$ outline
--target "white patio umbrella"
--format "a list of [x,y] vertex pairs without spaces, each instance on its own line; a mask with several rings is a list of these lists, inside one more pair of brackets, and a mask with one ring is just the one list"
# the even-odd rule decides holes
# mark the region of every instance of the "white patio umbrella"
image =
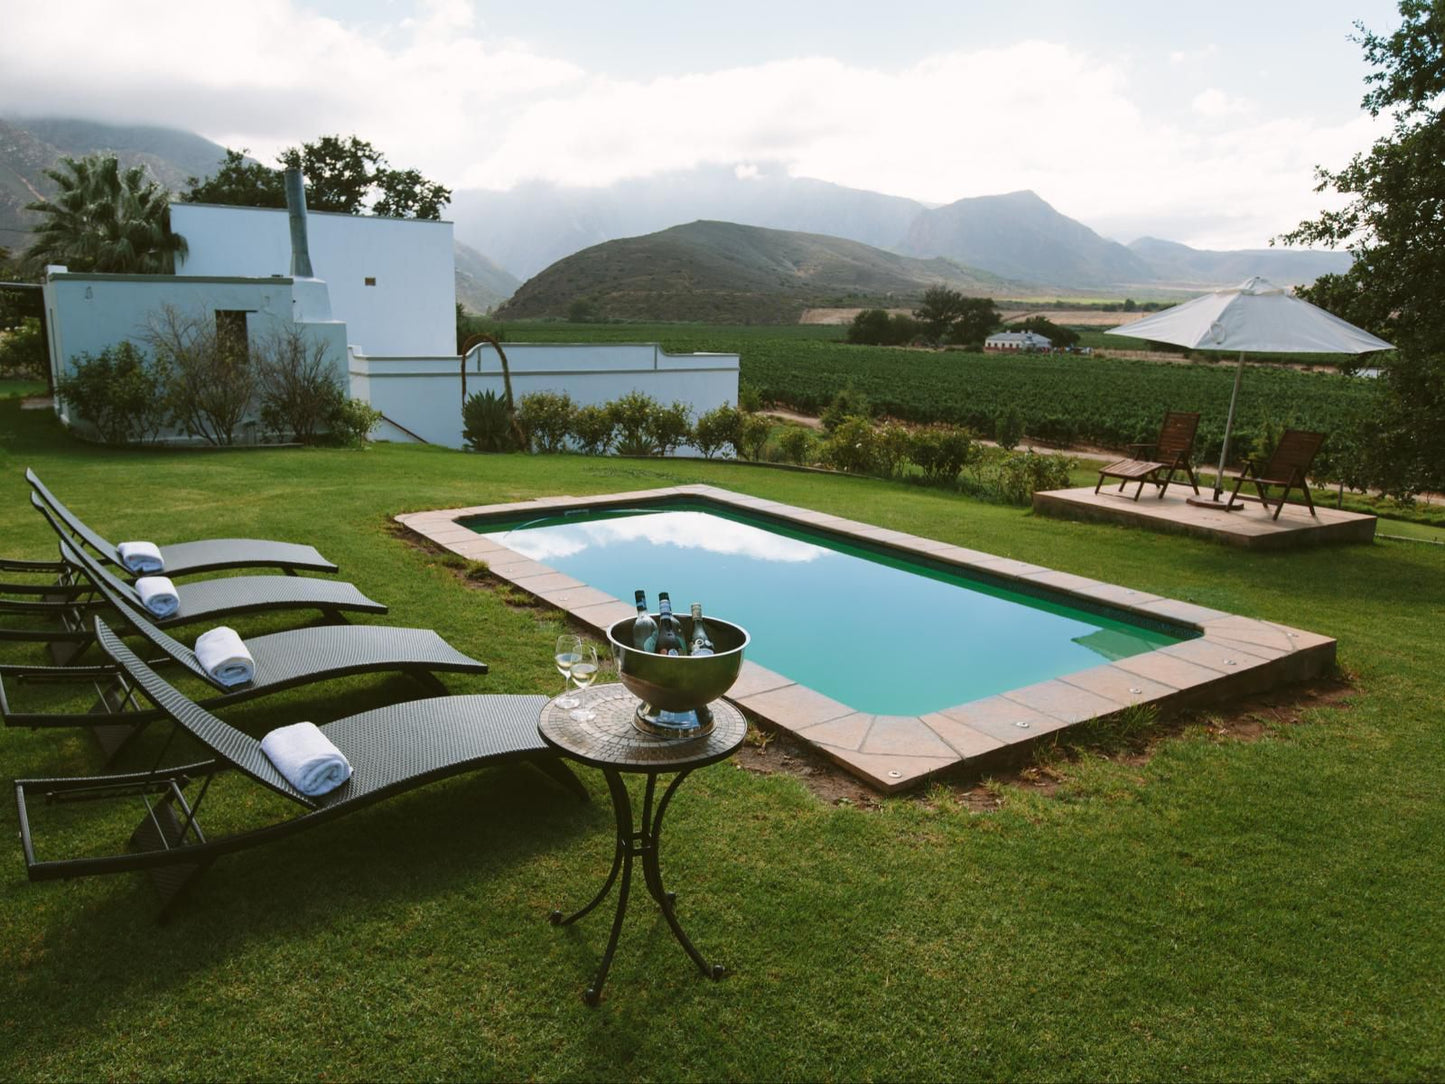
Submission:
[[1393,345],[1297,297],[1260,277],[1252,277],[1237,287],[1208,294],[1127,325],[1109,329],[1109,334],[1169,343],[1193,349],[1240,350],[1225,429],[1217,479],[1212,503],[1191,497],[1191,503],[1208,503],[1222,507],[1220,497],[1246,352],[1356,354],[1393,349]]

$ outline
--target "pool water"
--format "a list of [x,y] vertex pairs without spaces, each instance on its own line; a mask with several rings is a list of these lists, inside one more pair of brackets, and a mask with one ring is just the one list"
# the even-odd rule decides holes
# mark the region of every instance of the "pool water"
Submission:
[[1042,593],[1035,595],[954,570],[734,513],[672,506],[621,511],[576,510],[518,523],[482,518],[461,523],[501,544],[631,604],[636,588],[645,588],[650,608],[656,613],[659,591],[669,591],[675,611],[685,614],[692,602],[702,602],[703,611],[745,626],[753,637],[747,658],[860,711],[897,715],[923,714],[1153,650],[1189,637],[1187,629],[1130,621],[1122,611],[1080,609]]

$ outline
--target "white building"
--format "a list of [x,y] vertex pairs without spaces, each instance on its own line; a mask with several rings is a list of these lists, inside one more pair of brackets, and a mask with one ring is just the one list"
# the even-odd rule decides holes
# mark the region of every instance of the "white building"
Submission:
[[[323,341],[352,397],[370,401],[386,418],[373,436],[461,446],[462,362],[456,351],[454,248],[451,223],[309,212],[302,221],[314,277],[293,277],[291,217],[288,210],[173,203],[172,228],[186,239],[189,252],[173,277],[69,273],[64,267],[49,268],[43,285],[54,379],[69,373],[80,354],[95,354],[123,340],[142,341],[148,321],[167,307],[230,329],[244,325],[249,342],[290,326],[301,329],[308,339]],[[578,404],[605,402],[637,389],[666,403],[682,399],[700,413],[737,400],[738,355],[668,355],[654,344],[505,344],[516,396],[543,390],[568,392]],[[497,352],[487,347],[471,352],[465,363],[467,392],[502,388]],[[57,400],[56,411],[69,423],[66,405]]]
[[985,339],[984,350],[1022,352],[1046,352],[1052,349],[1052,341],[1043,335],[1030,331],[1004,332],[992,334]]

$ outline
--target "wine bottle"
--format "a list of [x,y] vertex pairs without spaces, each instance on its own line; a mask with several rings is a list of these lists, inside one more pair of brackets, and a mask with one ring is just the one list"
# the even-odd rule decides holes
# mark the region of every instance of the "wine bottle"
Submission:
[[689,650],[691,656],[711,655],[716,652],[707,628],[703,620],[701,603],[693,602],[691,606],[692,627]]
[[679,656],[687,654],[686,643],[681,635],[679,623],[673,613],[669,593],[659,591],[659,605],[658,632],[656,640],[656,651],[660,654]]
[[639,650],[651,652],[655,650],[658,633],[658,624],[648,612],[644,590],[640,589],[635,591],[637,617],[634,622],[632,638],[634,647]]

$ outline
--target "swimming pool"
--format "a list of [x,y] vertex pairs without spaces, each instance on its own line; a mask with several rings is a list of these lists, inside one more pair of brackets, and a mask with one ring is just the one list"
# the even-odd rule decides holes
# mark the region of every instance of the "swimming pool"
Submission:
[[[680,608],[701,600],[707,611],[748,624],[756,639],[727,698],[756,718],[790,733],[882,791],[896,790],[963,762],[978,762],[1074,725],[1140,705],[1164,709],[1206,704],[1325,674],[1334,666],[1335,640],[1315,633],[900,531],[706,485],[683,486],[581,497],[568,496],[400,514],[395,519],[408,530],[450,553],[486,564],[492,576],[558,608],[602,637],[614,622],[633,615],[632,590],[644,586],[655,608],[657,590],[669,590]],[[884,600],[900,591],[929,593],[879,622],[881,646],[861,652],[834,632],[853,628],[874,609],[851,574],[840,573],[819,603],[791,603],[803,568],[841,568],[844,556],[864,561],[869,577],[907,570],[903,586],[881,589]],[[1049,632],[1047,648],[1027,633],[1006,651],[994,643],[1000,622],[959,617],[930,595],[942,585],[970,588],[985,609],[1007,600],[1014,620],[1044,616],[1079,623]],[[521,525],[558,526],[585,519],[600,533],[657,535],[661,542],[642,566],[610,571],[612,550],[559,533],[532,535]],[[756,613],[742,614],[746,591],[742,574],[698,581],[682,562],[689,551],[710,566],[761,547],[775,576]],[[913,678],[897,682],[891,676],[916,643],[963,644],[932,655],[917,680],[958,699],[938,710],[909,710]],[[1038,681],[1018,672],[993,684],[1009,687],[985,696],[959,678],[963,671],[1011,666],[1018,656],[1048,656],[1066,671]],[[692,545],[681,545],[680,528],[661,526],[638,513],[701,512],[721,518]],[[833,695],[788,672],[816,664],[843,671]],[[802,633],[771,632],[769,611],[802,611]],[[890,686],[899,700],[865,700]],[[762,540],[739,531],[740,525],[766,529]],[[748,564],[747,579],[761,574],[758,564]]]
[[697,502],[677,501],[662,505],[603,510],[579,509],[501,521],[487,517],[458,521],[493,541],[625,601],[642,587],[655,608],[659,590],[668,590],[679,613],[698,600],[707,612],[745,626],[752,637],[750,659],[861,711],[897,715],[919,715],[1167,646],[1199,634],[1161,621],[1146,622],[1103,607],[1087,609],[1037,591],[869,548],[832,536]]

